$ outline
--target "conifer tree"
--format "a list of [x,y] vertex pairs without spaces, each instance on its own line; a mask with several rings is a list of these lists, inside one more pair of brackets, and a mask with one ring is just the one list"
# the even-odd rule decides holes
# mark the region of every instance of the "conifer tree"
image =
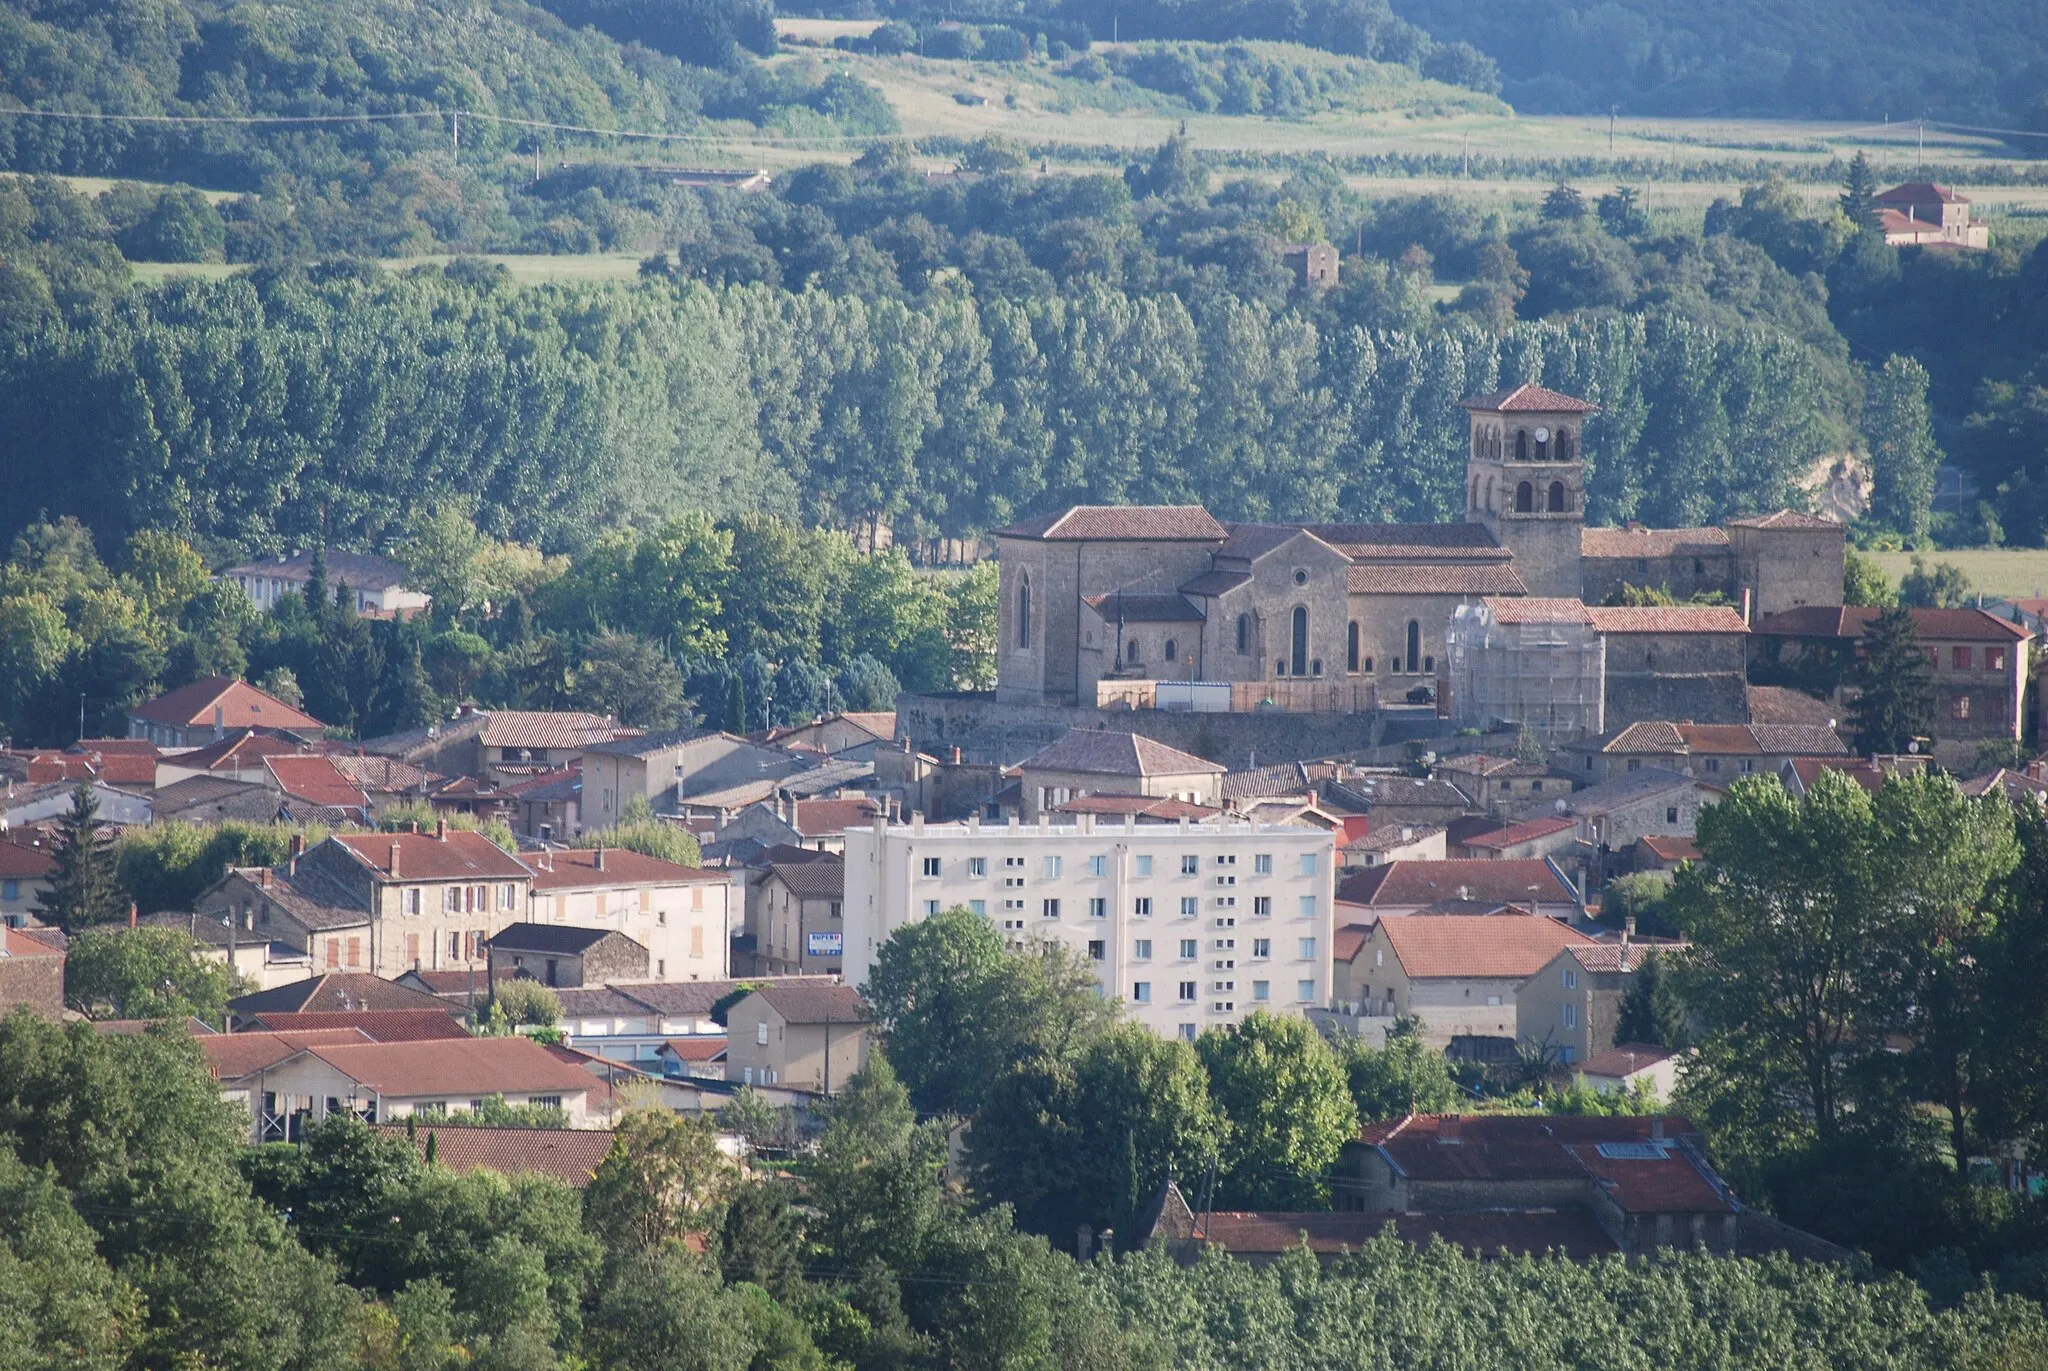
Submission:
[[1860,230],[1876,229],[1877,225],[1877,177],[1865,153],[1858,151],[1848,168],[1839,202],[1842,213]]
[[1931,736],[1934,722],[1934,694],[1928,660],[1918,640],[1910,610],[1900,605],[1885,608],[1870,625],[1863,638],[1864,655],[1851,679],[1859,692],[1850,709],[1850,725],[1859,754],[1903,752],[1914,738]]
[[128,898],[118,879],[115,856],[100,827],[97,798],[89,783],[81,783],[74,789],[72,808],[59,820],[52,873],[47,895],[39,898],[35,908],[38,917],[70,934],[94,924],[110,922],[122,916]]

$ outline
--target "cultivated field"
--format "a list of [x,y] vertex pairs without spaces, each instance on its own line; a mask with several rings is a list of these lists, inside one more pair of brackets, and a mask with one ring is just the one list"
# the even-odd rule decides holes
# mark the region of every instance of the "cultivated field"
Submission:
[[[560,281],[634,280],[644,254],[597,253],[576,255],[485,254],[482,259],[504,266],[514,280],[524,285]],[[246,268],[234,265],[212,264],[135,263],[132,270],[139,281],[152,282],[178,276],[193,276],[215,280]],[[446,254],[384,260],[380,263],[386,270],[401,271],[416,267],[443,265],[454,259]]]
[[[1918,554],[1927,564],[1948,563],[1957,566],[1969,579],[1973,589],[1989,597],[2037,597],[2048,594],[2048,549],[1985,549],[1977,550],[1942,551]],[[1868,554],[1894,583],[1910,569],[1912,553],[1882,552]]]

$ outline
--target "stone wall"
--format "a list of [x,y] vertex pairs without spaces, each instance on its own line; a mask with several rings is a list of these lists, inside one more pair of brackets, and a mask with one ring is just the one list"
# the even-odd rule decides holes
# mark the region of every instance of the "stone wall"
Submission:
[[1709,555],[1634,558],[1626,557],[1582,557],[1581,584],[1585,603],[1599,604],[1625,584],[1638,587],[1668,590],[1676,599],[1685,600],[1706,592],[1719,591],[1735,601],[1738,591],[1734,557],[1728,550]]
[[1399,738],[1447,736],[1451,727],[1428,710],[1348,714],[1269,712],[1234,714],[1201,714],[1145,710],[1108,710],[1055,705],[999,703],[993,694],[905,694],[897,699],[898,732],[927,753],[958,745],[969,762],[1014,764],[1074,728],[1101,728],[1139,734],[1234,769],[1248,766],[1255,754],[1260,765],[1373,750]]
[[1611,633],[1606,636],[1604,726],[1610,732],[1640,721],[1663,720],[1726,724],[1747,723],[1746,638],[1736,634]]
[[65,957],[53,951],[48,955],[0,957],[0,1013],[10,1012],[19,1006],[54,1018],[62,1015]]

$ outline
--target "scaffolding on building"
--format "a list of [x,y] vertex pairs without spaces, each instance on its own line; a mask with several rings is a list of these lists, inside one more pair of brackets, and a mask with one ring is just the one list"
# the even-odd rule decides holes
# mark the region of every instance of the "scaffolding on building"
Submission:
[[1603,730],[1605,646],[1585,606],[1577,600],[1488,598],[1455,610],[1445,638],[1448,666],[1440,709],[1461,726],[1488,729],[1517,724],[1554,741],[1595,736]]

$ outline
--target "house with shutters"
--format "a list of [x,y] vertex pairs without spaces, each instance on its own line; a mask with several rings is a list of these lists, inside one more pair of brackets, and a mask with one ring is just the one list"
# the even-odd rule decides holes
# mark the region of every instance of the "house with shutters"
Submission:
[[730,973],[730,943],[743,914],[734,873],[686,866],[617,847],[545,851],[531,855],[532,877],[526,922],[536,925],[608,930],[622,935],[645,950],[646,964],[631,976],[616,970],[604,971],[602,980],[720,981]]

